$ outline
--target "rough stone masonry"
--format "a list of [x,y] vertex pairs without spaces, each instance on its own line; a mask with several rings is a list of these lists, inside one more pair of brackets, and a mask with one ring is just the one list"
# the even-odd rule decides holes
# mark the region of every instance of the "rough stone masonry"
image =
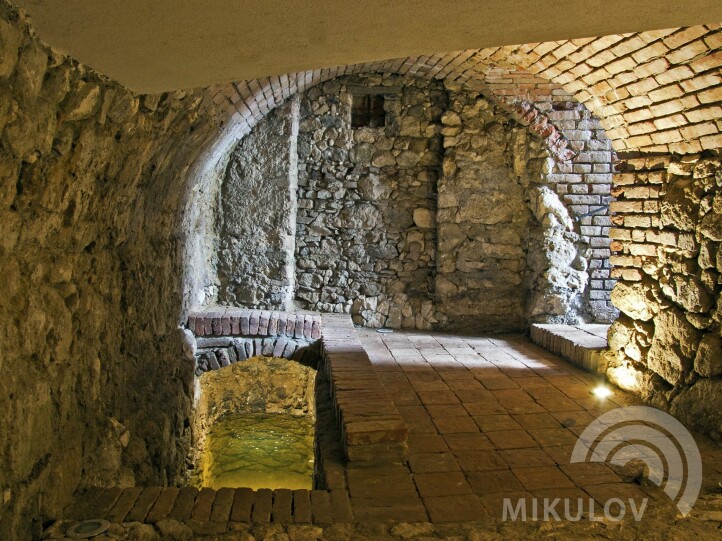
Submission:
[[[485,227],[507,224],[521,241],[498,243],[504,246],[494,265],[524,267],[524,283],[539,300],[548,294],[532,277],[543,276],[546,255],[529,260],[531,238],[553,241],[574,265],[566,278],[562,273],[557,302],[582,307],[570,317],[607,311],[611,280],[619,280],[614,300],[624,314],[613,328],[607,372],[612,380],[673,411],[689,424],[720,435],[719,148],[721,147],[720,24],[400,59],[311,71],[197,91],[139,96],[41,44],[15,9],[0,2],[0,537],[29,539],[45,518],[56,516],[79,485],[169,484],[179,481],[190,441],[193,358],[178,326],[190,304],[215,301],[217,244],[195,233],[218,225],[211,210],[219,204],[213,186],[190,181],[189,168],[209,142],[245,133],[278,104],[301,89],[309,131],[279,134],[289,138],[289,155],[296,136],[300,166],[290,160],[279,177],[293,216],[294,200],[304,209],[287,220],[268,220],[289,225],[284,240],[296,245],[290,252],[269,247],[274,254],[283,253],[286,274],[277,283],[295,292],[301,243],[310,242],[315,254],[328,237],[321,229],[317,238],[301,233],[301,218],[327,214],[355,268],[321,261],[306,268],[321,275],[319,299],[296,299],[306,307],[325,302],[336,311],[352,313],[359,323],[422,326],[454,323],[435,297],[443,276],[455,285],[514,290],[489,268],[457,269],[481,261],[458,257],[466,243],[490,242],[463,232],[465,239],[452,249],[448,277],[440,272],[442,191],[455,185],[488,141],[499,142],[494,158],[500,174],[480,188],[513,193],[522,221],[510,217]],[[389,132],[349,129],[346,83],[331,80],[354,71],[397,73],[357,79],[356,84],[403,86],[399,101],[386,100]],[[606,237],[610,216],[581,216],[609,199],[612,149],[629,151],[615,176],[614,255],[610,269]],[[575,153],[570,162],[560,162],[553,147],[522,134],[521,125],[544,137],[550,121]],[[501,107],[506,97],[531,102],[543,115],[531,120],[528,106],[515,112]],[[525,160],[534,179],[516,175],[515,158]],[[360,302],[342,293],[343,280],[357,285]],[[218,108],[236,115],[225,119],[231,129],[218,132]],[[551,318],[559,317],[554,301],[539,314]],[[589,274],[589,301],[577,286]],[[365,209],[362,217],[344,211],[357,203]],[[254,303],[281,302],[262,293]],[[518,187],[537,188],[522,198]],[[330,81],[309,94],[312,84]],[[550,164],[544,153],[549,149],[555,163]]]
[[181,217],[188,168],[218,126],[212,109],[204,108],[202,92],[182,92],[138,97],[73,60],[50,50],[33,37],[25,20],[5,2],[0,2],[0,276],[0,349],[0,465],[0,539],[30,539],[43,520],[60,512],[78,486],[103,486],[177,482],[183,474],[190,435],[187,422],[191,412],[193,359],[183,354],[179,315],[184,303],[181,290],[182,256]]
[[719,406],[722,402],[722,303],[720,299],[722,264],[722,196],[722,165],[718,151],[701,154],[628,158],[620,164],[620,173],[615,179],[614,227],[611,231],[614,273],[620,280],[611,297],[622,313],[609,333],[611,351],[607,373],[612,381],[624,388],[636,391],[657,406],[670,410],[685,423],[722,438],[722,416]]
[[[380,74],[342,77],[314,87],[300,96],[300,115],[297,121],[290,105],[275,110],[242,141],[227,168],[218,214],[224,235],[219,253],[220,303],[244,301],[252,307],[283,308],[283,292],[291,289],[298,307],[351,314],[356,323],[375,327],[471,330],[524,329],[529,321],[568,322],[609,319],[614,313],[592,290],[609,293],[614,282],[590,279],[590,273],[606,273],[608,251],[589,237],[601,233],[602,226],[591,226],[592,217],[578,219],[597,203],[608,203],[610,183],[601,183],[591,174],[590,152],[559,151],[562,132],[555,132],[555,153],[535,134],[550,135],[536,121],[527,129],[528,109],[519,124],[512,112],[479,92],[447,82]],[[351,127],[352,96],[365,91],[384,95],[385,125],[380,127]],[[608,146],[601,131],[575,129],[585,121],[583,107],[564,102],[563,107],[572,147],[583,151]],[[275,238],[268,238],[267,221],[286,221],[295,206],[295,288],[288,277],[288,225],[274,231]],[[253,197],[236,201],[240,188],[253,191]],[[595,196],[582,195],[595,180]],[[272,177],[281,181],[264,187],[262,181]],[[242,224],[238,232],[228,230],[229,224]]]

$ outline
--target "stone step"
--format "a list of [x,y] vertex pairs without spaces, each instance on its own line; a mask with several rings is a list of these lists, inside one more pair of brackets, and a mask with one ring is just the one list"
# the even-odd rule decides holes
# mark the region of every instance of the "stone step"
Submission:
[[601,353],[608,348],[607,333],[610,325],[596,324],[566,325],[542,324],[532,324],[530,331],[530,337],[533,342],[547,350],[562,357],[571,362],[592,372],[598,372],[600,368]]

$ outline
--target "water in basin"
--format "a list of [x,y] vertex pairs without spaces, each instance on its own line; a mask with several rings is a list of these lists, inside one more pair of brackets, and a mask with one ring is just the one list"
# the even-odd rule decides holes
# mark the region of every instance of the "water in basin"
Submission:
[[281,413],[271,414],[232,414],[222,417],[211,426],[207,436],[205,452],[202,462],[202,486],[214,488],[230,487],[311,489],[313,484],[314,460],[314,422],[312,416],[295,416]]

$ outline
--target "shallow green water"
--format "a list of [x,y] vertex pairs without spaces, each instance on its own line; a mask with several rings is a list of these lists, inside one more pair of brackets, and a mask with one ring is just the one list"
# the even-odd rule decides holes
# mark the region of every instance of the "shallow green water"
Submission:
[[214,488],[229,487],[312,489],[314,461],[314,424],[312,416],[299,417],[286,414],[244,414],[224,416],[210,428],[207,438],[206,452],[203,462],[203,474],[202,485]]

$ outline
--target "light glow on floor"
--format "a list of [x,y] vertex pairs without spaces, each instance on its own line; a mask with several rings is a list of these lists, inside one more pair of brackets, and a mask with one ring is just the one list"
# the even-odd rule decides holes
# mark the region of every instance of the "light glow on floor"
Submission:
[[601,399],[605,399],[612,395],[613,394],[611,390],[605,386],[604,385],[600,385],[595,388],[594,388],[592,392],[596,397]]

